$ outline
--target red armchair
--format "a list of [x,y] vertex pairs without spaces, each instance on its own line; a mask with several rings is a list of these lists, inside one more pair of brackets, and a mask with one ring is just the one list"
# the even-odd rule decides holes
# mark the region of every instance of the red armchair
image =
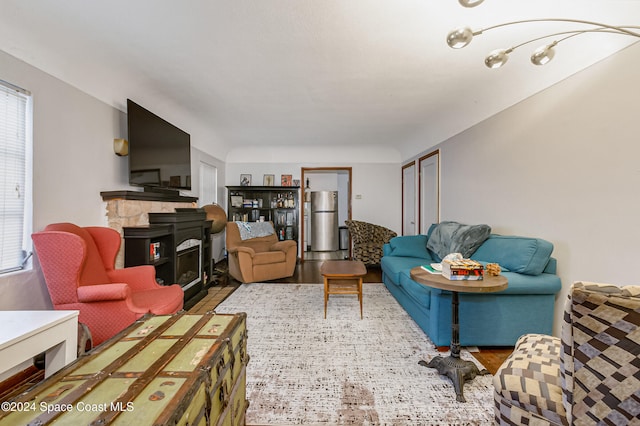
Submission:
[[113,229],[104,227],[79,227],[70,223],[59,223],[47,226],[44,231],[31,234],[54,308],[58,310],[79,310],[79,321],[86,324],[90,329],[93,339],[93,344],[97,345],[113,336],[145,314],[172,314],[182,309],[184,295],[180,285],[160,286],[155,282],[155,269],[149,265],[114,270],[115,259],[121,244],[121,238],[119,232]]

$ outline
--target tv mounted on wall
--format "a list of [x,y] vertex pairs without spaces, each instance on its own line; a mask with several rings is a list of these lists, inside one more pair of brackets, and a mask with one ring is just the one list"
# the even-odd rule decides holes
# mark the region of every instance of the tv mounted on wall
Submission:
[[181,190],[191,190],[190,135],[127,98],[127,111],[129,154],[129,184],[136,186],[143,186],[147,190],[162,189]]

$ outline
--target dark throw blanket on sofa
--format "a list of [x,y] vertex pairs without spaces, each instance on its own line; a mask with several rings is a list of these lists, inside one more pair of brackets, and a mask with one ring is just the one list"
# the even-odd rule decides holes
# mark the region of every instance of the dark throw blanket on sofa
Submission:
[[427,242],[427,248],[435,253],[441,258],[451,253],[461,253],[464,258],[469,258],[476,250],[489,236],[491,232],[491,228],[487,225],[483,224],[479,225],[466,225],[451,221],[443,221],[435,226]]

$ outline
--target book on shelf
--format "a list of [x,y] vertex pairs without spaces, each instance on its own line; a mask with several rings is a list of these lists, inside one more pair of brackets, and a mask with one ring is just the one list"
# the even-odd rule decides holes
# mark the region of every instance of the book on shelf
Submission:
[[150,248],[150,259],[153,260],[158,260],[160,257],[160,242],[153,242],[149,244]]

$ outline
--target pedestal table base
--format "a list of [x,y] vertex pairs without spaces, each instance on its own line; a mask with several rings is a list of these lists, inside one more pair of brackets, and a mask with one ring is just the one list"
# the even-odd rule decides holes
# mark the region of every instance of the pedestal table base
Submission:
[[456,395],[457,402],[466,402],[463,393],[463,387],[465,382],[473,379],[478,375],[486,375],[491,373],[485,369],[479,370],[475,363],[452,356],[443,357],[437,356],[427,363],[426,361],[419,361],[419,365],[431,368],[435,368],[441,374],[446,376],[452,381]]
[[485,276],[483,280],[465,281],[448,280],[441,275],[436,275],[425,271],[420,267],[411,269],[411,278],[422,284],[443,290],[451,291],[451,338],[450,355],[446,357],[436,356],[428,362],[419,360],[419,365],[437,369],[440,374],[445,375],[452,381],[456,394],[457,401],[466,402],[463,393],[464,383],[480,375],[491,374],[485,369],[480,370],[473,362],[460,359],[460,349],[459,298],[458,292],[471,293],[479,293],[499,291],[506,289],[508,285],[507,279],[503,276]]

